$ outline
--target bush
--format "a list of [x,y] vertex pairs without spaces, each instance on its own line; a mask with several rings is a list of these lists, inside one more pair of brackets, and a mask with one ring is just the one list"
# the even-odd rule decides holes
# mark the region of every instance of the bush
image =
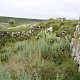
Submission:
[[[75,30],[75,27],[77,23],[77,21],[67,20],[61,21],[59,18],[58,20],[50,19],[51,20],[44,21],[38,24],[38,26],[36,26],[32,29],[35,31],[33,38],[32,36],[31,39],[25,40],[23,42],[23,39],[19,37],[18,38],[11,38],[10,36],[9,40],[7,37],[6,39],[4,38],[0,40],[0,56],[0,60],[2,63],[0,63],[0,79],[3,80],[80,80],[80,73],[78,73],[78,69],[77,64],[71,57],[71,55],[69,49],[69,44],[64,38],[66,34],[68,34],[72,37]],[[11,33],[13,30],[13,32],[17,32],[19,31],[21,32],[26,30],[30,30],[32,28],[27,28],[21,27],[23,28],[16,28],[8,30],[2,29],[1,27],[1,30],[8,31]],[[50,32],[46,33],[45,34],[45,30],[52,26],[53,28],[53,33]],[[15,24],[14,20],[11,20],[10,22],[10,26],[15,26]],[[40,29],[43,31],[36,31]],[[36,36],[34,35],[37,35],[37,39],[35,39]],[[24,36],[22,37],[25,39],[26,36]],[[60,39],[56,37],[59,36],[60,36]],[[65,32],[64,33],[64,34],[61,33]],[[4,65],[2,65],[3,62]],[[36,33],[38,32],[38,34]],[[10,43],[11,42],[13,43]]]
[[56,30],[60,30],[58,29],[62,26],[58,24],[54,24],[52,25],[53,29],[53,32],[58,31]]
[[[75,27],[69,26],[64,26],[66,25],[62,26],[61,29],[60,27],[58,31],[56,31],[56,35],[61,37],[65,37],[68,33],[72,38],[75,30]],[[62,34],[63,33],[65,34]]]
[[15,23],[14,19],[11,19],[8,21],[11,27],[12,25],[14,28]]
[[[66,56],[68,56],[69,57],[69,54],[67,52],[69,52],[68,50],[69,50],[69,47],[68,44],[66,42],[65,39],[58,40],[53,43],[52,43],[52,45],[50,45],[48,44],[47,48],[48,47],[48,51],[46,51],[46,53],[45,52],[42,55],[43,55],[43,57],[46,57],[46,59],[48,59],[48,60],[53,60],[56,64],[60,64],[63,63],[64,60],[66,59]],[[67,55],[65,56],[65,59],[64,59],[64,55]],[[66,54],[67,53],[67,54]]]
[[[70,53],[69,53],[67,44],[65,40],[65,39],[62,38],[59,40],[54,37],[53,35],[54,38],[53,39],[57,39],[52,43],[53,44],[49,44],[48,41],[46,41],[49,39],[51,39],[53,38],[52,37],[50,38],[45,39],[45,38],[42,39],[41,37],[40,39],[33,41],[34,40],[26,41],[17,42],[13,44],[7,45],[2,49],[4,54],[7,55],[8,59],[8,63],[5,64],[9,65],[7,67],[5,66],[6,69],[10,71],[12,79],[15,80],[15,79],[18,80],[24,80],[28,79],[29,80],[33,79],[38,80],[55,80],[59,79],[66,80],[72,80],[77,79],[77,76],[79,79],[79,73],[77,71],[77,67],[76,65],[78,64],[74,63],[74,62],[71,58]],[[10,47],[7,47],[8,46]],[[73,65],[75,66],[72,66]]]
[[11,75],[8,71],[7,72],[0,61],[0,79],[3,80],[12,80]]

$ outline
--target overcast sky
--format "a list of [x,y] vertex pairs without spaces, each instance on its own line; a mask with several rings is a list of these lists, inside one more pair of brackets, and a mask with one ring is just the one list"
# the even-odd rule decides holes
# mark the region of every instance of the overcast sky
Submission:
[[19,17],[32,18],[43,19],[47,19],[53,17],[53,18],[60,17],[73,18],[77,18],[77,20],[80,15],[80,0],[0,0],[0,16],[6,16]]

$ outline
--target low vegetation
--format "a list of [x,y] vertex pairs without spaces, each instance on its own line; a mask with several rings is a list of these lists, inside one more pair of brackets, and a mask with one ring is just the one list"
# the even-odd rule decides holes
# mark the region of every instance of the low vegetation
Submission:
[[[73,35],[75,28],[76,23],[77,25],[77,21],[75,20],[67,20],[61,21],[57,19],[58,20],[50,19],[49,20],[41,22],[37,25],[37,26],[41,29],[37,31],[35,28],[35,32],[37,32],[28,39],[22,39],[24,40],[13,38],[15,39],[10,38],[6,38],[6,40],[3,40],[3,38],[0,42],[0,79],[3,80],[79,80],[80,78],[80,73],[78,71],[78,65],[76,61],[74,61],[71,55],[71,52],[69,48],[69,44]],[[47,28],[48,28],[51,27],[53,28],[53,32],[45,32]],[[71,36],[66,38],[65,37],[66,35]]]
[[40,22],[44,20],[33,19],[25,18],[20,18],[8,17],[0,16],[0,22],[7,23],[9,23],[7,22],[11,19],[14,19],[18,25],[18,23],[25,23],[28,22],[26,23],[33,22]]

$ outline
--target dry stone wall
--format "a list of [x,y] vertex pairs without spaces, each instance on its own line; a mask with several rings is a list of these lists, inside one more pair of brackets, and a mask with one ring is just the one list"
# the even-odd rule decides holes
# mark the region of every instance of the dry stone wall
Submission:
[[70,44],[70,49],[72,52],[72,57],[73,57],[76,62],[77,60],[78,66],[79,64],[78,68],[79,70],[78,71],[80,72],[80,25],[79,23],[76,27],[76,31],[74,33],[74,38],[72,38],[72,40]]
[[34,34],[38,31],[42,29],[41,28],[37,26],[34,26],[31,30],[19,32],[12,32],[4,31],[0,31],[0,39],[5,38],[11,38],[24,37],[29,37]]

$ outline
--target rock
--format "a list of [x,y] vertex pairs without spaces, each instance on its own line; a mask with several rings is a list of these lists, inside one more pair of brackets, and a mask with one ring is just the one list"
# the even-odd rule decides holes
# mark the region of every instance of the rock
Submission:
[[30,30],[27,32],[31,34],[32,32],[32,30]]
[[74,43],[74,38],[72,38],[72,40],[70,44],[70,51],[72,51]]
[[78,71],[79,73],[80,71],[80,66],[79,64]]
[[60,40],[60,37],[58,37],[56,38]]
[[52,32],[53,30],[53,28],[51,27],[47,29],[47,31]]
[[12,32],[11,35],[13,37],[15,37],[15,32]]
[[21,28],[23,26],[16,26],[16,28]]
[[79,23],[76,27],[76,31],[74,33],[74,38],[72,38],[72,40],[70,44],[70,49],[72,52],[72,56],[76,62],[77,62],[79,66],[78,65],[78,70],[80,73],[80,35],[79,37],[80,31],[80,25]]

